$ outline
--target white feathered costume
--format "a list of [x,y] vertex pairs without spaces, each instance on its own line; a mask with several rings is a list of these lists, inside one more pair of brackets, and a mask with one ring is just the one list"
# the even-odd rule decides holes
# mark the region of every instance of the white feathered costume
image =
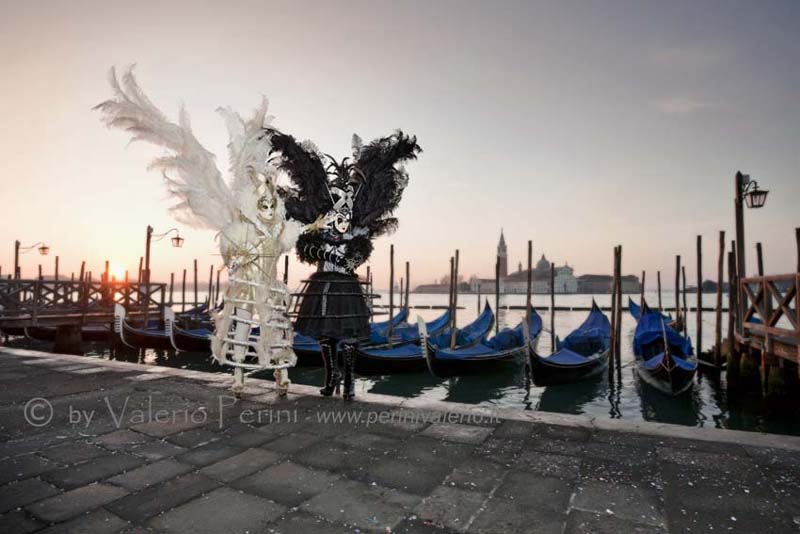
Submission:
[[265,129],[273,118],[267,115],[268,101],[264,98],[251,119],[246,121],[228,107],[218,109],[225,119],[230,137],[229,148],[231,183],[227,185],[215,164],[214,155],[203,147],[192,133],[188,115],[181,107],[178,124],[172,123],[152,103],[137,84],[131,68],[126,71],[120,82],[113,67],[109,76],[115,97],[96,106],[108,126],[122,129],[132,134],[132,141],[144,140],[167,149],[169,154],[155,159],[148,168],[162,170],[170,193],[178,202],[170,209],[177,219],[191,226],[216,230],[223,259],[229,271],[229,281],[222,310],[214,314],[216,332],[212,340],[212,352],[215,360],[236,367],[234,391],[242,390],[244,369],[274,368],[280,392],[285,392],[289,384],[287,368],[297,363],[292,348],[292,327],[287,315],[290,297],[287,286],[276,277],[278,257],[292,249],[304,227],[286,218],[283,202],[276,192],[277,169],[269,162],[271,143]]

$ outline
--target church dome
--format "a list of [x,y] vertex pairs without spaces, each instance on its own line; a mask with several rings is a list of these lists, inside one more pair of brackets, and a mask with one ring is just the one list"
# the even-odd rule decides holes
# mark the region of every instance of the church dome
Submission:
[[541,258],[536,264],[536,269],[539,270],[549,270],[550,268],[550,263],[546,258],[544,254],[543,254]]

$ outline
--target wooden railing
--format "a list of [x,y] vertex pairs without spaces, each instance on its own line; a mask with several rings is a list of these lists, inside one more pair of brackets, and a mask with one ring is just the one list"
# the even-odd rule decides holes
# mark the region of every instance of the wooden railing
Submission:
[[101,282],[92,282],[12,279],[0,281],[0,322],[24,319],[34,324],[40,319],[46,317],[52,321],[60,317],[68,316],[74,320],[74,315],[106,315],[113,314],[114,304],[122,304],[130,315],[160,316],[163,312],[165,289],[165,284],[145,284],[118,282],[105,283]]
[[800,358],[800,295],[797,290],[800,285],[800,273],[753,277],[740,279],[742,324],[741,340],[782,357],[794,359]]

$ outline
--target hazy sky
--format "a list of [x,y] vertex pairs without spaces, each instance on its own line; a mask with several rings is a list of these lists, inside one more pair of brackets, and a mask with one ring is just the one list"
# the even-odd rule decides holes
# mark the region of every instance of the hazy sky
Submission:
[[[754,242],[763,241],[768,272],[789,272],[795,263],[794,229],[800,222],[800,2],[670,1],[436,2],[268,2],[0,1],[0,197],[2,201],[0,260],[4,274],[11,271],[14,238],[29,244],[43,239],[53,248],[45,270],[59,254],[64,272],[76,271],[82,258],[98,273],[105,258],[135,273],[148,222],[161,232],[175,226],[160,176],[144,168],[157,151],[143,144],[128,146],[124,133],[106,130],[91,107],[109,96],[107,68],[136,62],[139,81],[158,106],[174,118],[182,101],[190,112],[196,134],[226,168],[226,131],[214,108],[226,104],[249,114],[263,93],[269,97],[277,126],[337,156],[347,155],[353,131],[368,140],[401,128],[417,135],[424,152],[409,168],[411,181],[399,210],[400,231],[378,242],[372,261],[378,286],[386,286],[389,242],[395,243],[398,262],[411,259],[415,284],[443,275],[453,249],[461,248],[463,274],[492,275],[499,228],[504,227],[513,268],[523,257],[527,239],[534,239],[534,253],[574,265],[578,274],[611,271],[613,245],[624,244],[623,270],[636,274],[646,268],[650,284],[657,268],[671,281],[675,254],[683,254],[693,281],[696,234],[705,236],[705,277],[715,273],[717,231],[733,231],[733,176],[741,168],[771,191],[765,210],[747,211],[748,265],[754,268]],[[185,248],[173,250],[167,241],[153,244],[153,277],[161,279],[199,259],[203,279],[211,262],[220,263],[212,233],[183,227]],[[34,252],[22,256],[24,272],[31,275],[42,258]]]

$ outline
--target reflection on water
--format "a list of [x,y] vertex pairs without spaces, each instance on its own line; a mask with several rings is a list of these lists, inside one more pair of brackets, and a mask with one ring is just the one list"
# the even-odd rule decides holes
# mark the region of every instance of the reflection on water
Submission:
[[[695,426],[705,426],[800,435],[800,414],[768,412],[759,393],[733,393],[728,390],[724,374],[707,372],[702,366],[693,386],[686,394],[674,398],[658,393],[636,376],[632,346],[635,323],[628,313],[623,312],[622,367],[610,378],[606,372],[591,381],[565,385],[542,387],[527,384],[524,365],[522,361],[490,374],[439,379],[423,373],[358,378],[357,392],[475,404],[480,406],[555,412],[638,421],[652,421]],[[209,355],[158,351],[117,350],[112,356],[104,345],[91,345],[88,355],[138,363],[191,369],[217,373],[230,373],[229,369],[214,364]],[[587,311],[556,311],[555,332],[563,337],[582,322],[587,315]],[[289,373],[293,382],[314,385],[322,384],[322,368],[295,368]],[[458,302],[466,307],[457,314],[460,327],[474,319],[478,308],[475,296],[461,295]],[[557,295],[555,305],[589,307],[593,296],[581,295]],[[713,343],[714,313],[704,313],[703,318],[704,328],[703,349],[708,350]],[[444,305],[448,295],[412,295],[411,302],[417,305]],[[535,295],[532,302],[549,330],[548,295]],[[500,313],[500,326],[514,326],[523,318],[523,309],[516,309]],[[524,307],[524,295],[502,296],[501,305]],[[415,309],[411,311],[428,321],[441,314],[441,310]],[[550,353],[550,334],[543,331],[539,343],[540,353]],[[15,340],[11,343],[49,350],[49,344]],[[689,313],[688,334],[695,338],[694,313]],[[610,295],[595,296],[601,306],[609,305]],[[271,379],[271,372],[256,373],[260,378]],[[664,294],[664,306],[671,306],[670,296]],[[657,303],[657,296],[648,294],[648,301]],[[692,307],[694,295],[689,295],[688,304]],[[723,313],[723,325],[727,325],[727,317]]]

